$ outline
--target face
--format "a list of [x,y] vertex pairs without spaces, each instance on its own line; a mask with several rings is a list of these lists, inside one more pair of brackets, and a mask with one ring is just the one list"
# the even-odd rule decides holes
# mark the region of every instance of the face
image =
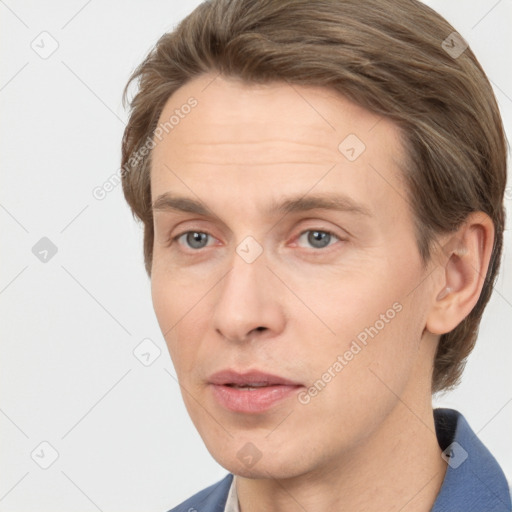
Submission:
[[431,288],[415,242],[413,221],[401,176],[402,148],[396,126],[324,88],[293,86],[283,83],[256,85],[206,74],[183,86],[168,100],[160,119],[161,126],[175,116],[159,134],[152,155],[151,182],[155,235],[152,274],[152,293],[154,308],[176,370],[188,412],[212,456],[229,471],[245,476],[286,478],[321,470],[354,456],[395,421],[395,407],[401,398],[422,400],[429,395],[433,348],[426,348],[422,338]]

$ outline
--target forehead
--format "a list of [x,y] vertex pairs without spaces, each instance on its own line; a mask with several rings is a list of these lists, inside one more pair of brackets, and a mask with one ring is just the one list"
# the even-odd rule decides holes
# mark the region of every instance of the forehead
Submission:
[[[190,195],[185,179],[194,186],[194,192],[210,195],[214,192],[224,199],[229,190],[253,194],[254,198],[259,193],[268,195],[270,183],[284,192],[299,192],[299,188],[316,187],[316,191],[341,187],[350,195],[366,195],[373,180],[379,182],[380,190],[374,190],[373,194],[395,196],[401,187],[401,174],[402,148],[397,127],[391,122],[353,103],[334,91],[321,87],[299,86],[281,82],[266,84],[248,84],[239,80],[212,75],[204,75],[184,85],[169,98],[159,119],[159,126],[167,126],[167,130],[161,130],[152,155],[151,181],[153,197],[171,188]],[[335,172],[326,172],[335,167]]]

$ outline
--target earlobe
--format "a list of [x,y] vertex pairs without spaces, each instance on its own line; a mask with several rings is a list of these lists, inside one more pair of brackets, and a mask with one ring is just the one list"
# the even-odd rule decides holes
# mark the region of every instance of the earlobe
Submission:
[[494,226],[489,216],[482,212],[474,212],[467,218],[465,223],[454,233],[449,238],[441,250],[441,267],[443,278],[440,286],[433,290],[431,308],[427,320],[426,327],[429,332],[440,335],[451,331],[469,314],[477,302],[485,280],[494,242]]

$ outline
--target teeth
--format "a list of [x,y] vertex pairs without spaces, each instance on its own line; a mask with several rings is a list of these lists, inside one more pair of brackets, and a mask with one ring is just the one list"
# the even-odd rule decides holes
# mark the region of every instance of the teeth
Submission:
[[240,385],[232,384],[231,386],[239,389],[250,390],[256,389],[257,388],[266,387],[267,385],[268,384],[254,383],[256,384],[252,384]]

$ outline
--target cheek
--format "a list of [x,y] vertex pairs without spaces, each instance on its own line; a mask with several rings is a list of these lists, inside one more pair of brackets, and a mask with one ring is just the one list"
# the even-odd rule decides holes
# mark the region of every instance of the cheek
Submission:
[[418,279],[417,269],[413,267],[402,269],[374,265],[366,268],[366,273],[356,270],[328,279],[311,279],[309,289],[306,280],[301,283],[296,282],[298,294],[308,291],[308,307],[314,314],[304,315],[297,319],[298,331],[302,332],[301,341],[308,346],[310,378],[321,379],[323,374],[330,372],[344,377],[337,380],[341,387],[348,389],[354,385],[361,391],[374,386],[385,389],[385,385],[377,381],[381,371],[383,380],[400,388],[407,378],[416,357],[421,336],[423,308],[419,296],[420,288],[411,294],[411,283]]
[[179,374],[187,374],[189,369],[193,364],[192,358],[196,348],[194,342],[197,337],[193,331],[198,329],[198,319],[206,317],[201,312],[201,298],[204,294],[183,282],[163,273],[152,272],[151,291],[154,310],[163,336],[166,342],[174,367]]
[[[331,341],[343,349],[343,341],[349,341],[361,333],[364,338],[364,330],[376,323],[379,331],[383,330],[398,314],[392,305],[402,300],[403,293],[397,280],[391,279],[388,269],[378,267],[378,263],[359,261],[355,264],[338,269],[316,271],[314,275],[308,272],[289,276],[288,280],[297,297],[302,298],[302,304],[297,303],[297,308],[310,310],[300,315],[292,315],[297,322],[316,329],[322,335],[331,334]],[[384,315],[384,320],[380,320],[380,315]]]
[[172,298],[176,296],[176,290],[170,279],[164,279],[162,275],[158,273],[153,269],[151,280],[151,291],[153,306],[161,331],[167,341],[175,323],[179,317],[179,301]]
[[[310,418],[308,432],[312,429],[322,432],[324,436],[337,435],[332,432],[344,432],[344,440],[339,442],[353,445],[362,442],[377,428],[396,405],[406,389],[416,363],[417,349],[417,342],[414,338],[414,324],[408,315],[408,307],[404,304],[402,309],[383,328],[380,323],[375,327],[374,314],[367,314],[364,328],[358,331],[366,334],[365,343],[355,336],[342,332],[346,326],[338,323],[339,333],[335,340],[329,342],[319,350],[310,350],[310,378],[309,401],[302,411]],[[387,309],[374,304],[367,304],[377,312],[385,313]],[[348,329],[353,332],[359,329],[359,325]],[[302,396],[303,404],[309,397]],[[351,318],[346,317],[347,324]]]
[[210,283],[211,276],[199,275],[193,269],[174,267],[161,258],[156,258],[151,279],[151,291],[154,310],[163,333],[167,332],[177,326],[185,319],[191,316],[198,317],[197,308],[205,297],[213,283]]

